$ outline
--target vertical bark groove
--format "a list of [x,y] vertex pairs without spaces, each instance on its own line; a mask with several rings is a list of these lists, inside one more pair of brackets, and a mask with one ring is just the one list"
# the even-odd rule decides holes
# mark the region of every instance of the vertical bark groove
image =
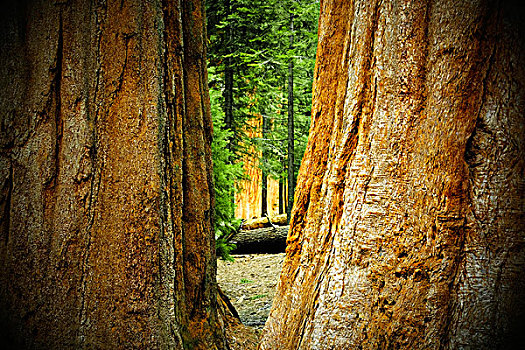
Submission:
[[63,25],[62,14],[59,14],[59,20],[58,37],[56,58],[55,77],[53,82],[53,86],[55,102],[55,153],[55,169],[54,171],[55,185],[58,180],[60,168],[60,163],[63,131],[62,108],[62,98],[61,94],[62,82],[63,50],[64,43],[63,32]]
[[[99,156],[99,128],[97,125],[101,118],[101,106],[102,102],[99,100],[100,92],[104,88],[103,83],[101,56],[102,34],[103,25],[106,18],[106,4],[102,3],[97,6],[91,3],[88,10],[93,14],[93,18],[88,27],[93,36],[96,49],[94,53],[94,80],[90,82],[87,74],[84,81],[85,102],[93,107],[86,109],[86,119],[93,124],[89,131],[91,140],[88,150],[89,159],[91,166],[91,172],[87,180],[89,181],[89,189],[87,195],[86,222],[86,226],[83,234],[85,238],[85,246],[81,254],[81,258],[80,295],[78,343],[80,348],[85,348],[85,344],[88,328],[88,322],[86,297],[93,231],[93,227],[95,220],[97,201],[101,185],[103,168],[104,168],[103,160]],[[86,60],[83,67],[86,71],[91,68],[90,63]],[[89,93],[92,88],[93,92],[91,97]],[[94,85],[91,88],[90,83]]]
[[2,224],[1,230],[2,234],[2,244],[8,247],[10,237],[10,233],[11,209],[11,200],[13,189],[13,166],[9,164],[7,171],[8,171],[7,177],[4,182],[1,194],[1,201],[0,201]]

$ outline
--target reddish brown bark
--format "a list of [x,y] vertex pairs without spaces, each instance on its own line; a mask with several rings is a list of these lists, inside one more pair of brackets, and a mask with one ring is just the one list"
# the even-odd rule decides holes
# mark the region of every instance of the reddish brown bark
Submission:
[[[263,172],[259,164],[263,153],[257,151],[254,146],[250,146],[250,152],[251,156],[244,156],[242,160],[244,172],[246,175],[247,179],[241,181],[239,185],[239,190],[235,195],[235,217],[249,220],[255,218],[264,217],[265,213],[262,212],[263,192]],[[273,216],[278,214],[278,201],[279,197],[278,190],[278,181],[269,175],[266,180],[266,200],[267,214]],[[253,130],[262,130],[263,120],[263,116],[261,115],[257,118],[253,118],[249,120],[250,127],[246,132],[249,137],[260,137],[262,133]]]
[[213,203],[210,146],[212,130],[206,80],[204,14],[202,1],[79,1],[35,1],[7,4],[1,34],[1,65],[0,206],[2,219],[0,245],[0,310],[2,339],[19,348],[77,349],[82,348],[167,348],[226,349],[225,327],[217,312],[212,212]]
[[264,331],[261,349],[449,349],[466,348],[487,349],[504,348],[515,341],[524,341],[521,332],[525,310],[524,179],[524,143],[525,61],[523,42],[513,9],[494,5],[488,1],[348,1],[326,0],[321,3],[319,39],[313,97],[313,118],[309,141],[299,175],[286,257],[273,309]]

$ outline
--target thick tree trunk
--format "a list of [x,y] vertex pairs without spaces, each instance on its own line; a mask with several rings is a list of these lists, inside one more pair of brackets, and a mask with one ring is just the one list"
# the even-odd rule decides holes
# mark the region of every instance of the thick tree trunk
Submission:
[[319,39],[313,97],[313,117],[310,138],[300,171],[288,241],[287,254],[272,311],[264,331],[261,349],[486,349],[509,348],[512,342],[523,341],[525,307],[524,182],[524,137],[525,71],[523,34],[516,24],[520,17],[512,8],[494,7],[490,1],[344,1],[324,0],[321,5]]
[[[241,146],[248,150],[242,160],[244,173],[247,179],[241,181],[238,185],[238,190],[235,194],[235,217],[250,220],[250,219],[260,217],[264,201],[266,204],[266,210],[267,214],[273,216],[277,214],[278,188],[277,180],[262,173],[265,166],[260,164],[261,160],[265,163],[265,158],[261,151],[254,145],[245,144]],[[243,132],[250,138],[256,138],[260,139],[262,137],[261,128],[261,122],[264,122],[264,118],[261,114],[258,118],[251,118]],[[263,202],[264,191],[262,189],[262,184],[266,184],[266,198]],[[266,181],[262,181],[264,176]]]
[[0,103],[1,128],[0,143],[0,202],[2,221],[0,245],[0,315],[2,339],[17,348],[77,349],[82,348],[225,348],[224,329],[217,313],[212,211],[213,201],[210,149],[212,127],[210,118],[206,79],[204,11],[201,1],[84,1],[54,2],[48,1],[16,2],[3,8],[0,73],[2,96]]

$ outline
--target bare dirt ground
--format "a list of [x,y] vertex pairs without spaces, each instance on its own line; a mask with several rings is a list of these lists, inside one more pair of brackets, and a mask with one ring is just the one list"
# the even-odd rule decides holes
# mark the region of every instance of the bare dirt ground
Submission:
[[263,328],[270,311],[271,306],[285,254],[280,252],[279,254],[257,254],[233,255],[235,261],[231,262],[218,259],[217,264],[217,280],[224,293],[229,297],[232,303],[238,312],[243,324],[254,327],[259,330]]

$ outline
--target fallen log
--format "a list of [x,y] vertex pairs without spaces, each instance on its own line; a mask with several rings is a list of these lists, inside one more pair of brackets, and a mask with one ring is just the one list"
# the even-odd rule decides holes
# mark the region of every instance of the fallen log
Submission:
[[272,253],[277,253],[284,252],[286,247],[286,241],[289,225],[283,226],[267,227],[249,230],[241,230],[232,237],[231,242],[235,244],[237,248],[231,252],[235,254]]

